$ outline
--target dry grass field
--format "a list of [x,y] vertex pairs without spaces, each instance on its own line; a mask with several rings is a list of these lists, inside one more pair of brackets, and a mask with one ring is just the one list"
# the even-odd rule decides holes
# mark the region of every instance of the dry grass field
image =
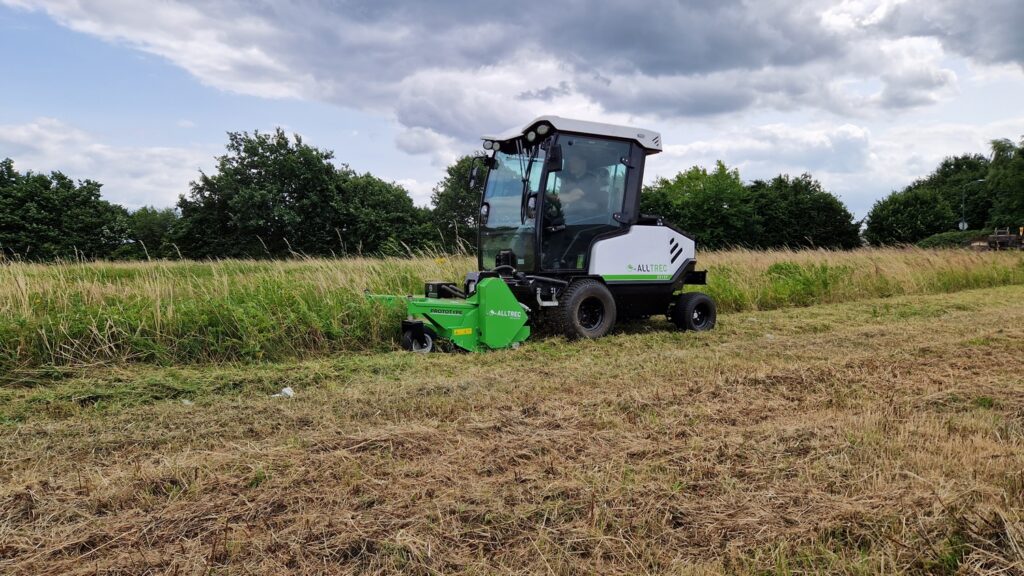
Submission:
[[[627,326],[601,341],[571,343],[555,338],[532,340],[518,350],[481,354],[413,355],[400,352],[345,350],[258,362],[144,362],[100,353],[64,362],[16,362],[0,392],[0,574],[494,574],[1024,574],[1024,286],[938,288],[922,265],[882,259],[879,272],[852,269],[842,284],[792,308],[736,298],[712,333],[677,333],[663,321]],[[863,292],[849,299],[850,278],[880,277],[904,267],[890,294]],[[756,255],[725,255],[709,262],[723,271],[731,258],[748,258],[759,274],[783,258],[803,265],[814,256],[792,255],[759,264]],[[946,270],[934,253],[915,251],[909,256]],[[296,389],[293,399],[268,397],[285,385]],[[44,271],[28,267],[17,272],[23,279]],[[96,290],[116,291],[117,283],[100,283]],[[1013,272],[1020,258],[999,263]]]

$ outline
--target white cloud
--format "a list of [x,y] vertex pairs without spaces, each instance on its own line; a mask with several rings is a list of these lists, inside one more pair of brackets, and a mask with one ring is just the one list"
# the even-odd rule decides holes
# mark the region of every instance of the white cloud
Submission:
[[848,172],[863,170],[866,166],[870,135],[866,128],[851,124],[844,124],[836,127],[812,126],[798,128],[781,124],[772,124],[720,135],[716,139],[677,145],[668,145],[664,153],[665,161],[677,166],[680,160],[685,163],[709,165],[719,158],[742,168],[752,168],[757,174],[751,177],[767,177],[772,170],[788,169],[797,172],[809,171],[813,166],[817,171]]
[[410,178],[396,180],[396,183],[406,189],[409,193],[415,204],[419,206],[429,206],[433,189],[433,185],[425,182]]
[[433,163],[436,167],[442,168],[453,162],[459,156],[457,144],[453,138],[442,135],[429,128],[414,127],[405,130],[396,136],[395,144],[398,149],[406,153],[415,155],[420,154],[430,155]]
[[283,33],[270,21],[225,3],[210,3],[195,7],[181,1],[143,2],[128,0],[85,1],[73,0],[50,0],[43,2],[24,0],[1,0],[17,7],[43,10],[57,21],[73,30],[96,36],[108,41],[121,43],[163,57],[180,66],[205,83],[220,89],[271,98],[297,97],[308,93],[312,79],[284,62],[270,49]]
[[190,181],[196,178],[200,168],[210,169],[214,162],[214,151],[194,148],[148,147],[117,147],[104,144],[85,132],[53,118],[40,118],[25,124],[0,126],[0,157],[13,157],[19,171],[51,172],[60,171],[74,179],[93,179],[103,184],[102,194],[105,199],[134,209],[144,205],[169,206],[175,203],[179,194],[187,193]]

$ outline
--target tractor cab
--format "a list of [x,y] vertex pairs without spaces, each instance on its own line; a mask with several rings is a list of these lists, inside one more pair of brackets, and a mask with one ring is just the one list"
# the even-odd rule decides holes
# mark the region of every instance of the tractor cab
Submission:
[[[510,264],[522,272],[572,275],[587,271],[590,264],[591,247],[595,239],[623,232],[639,221],[639,204],[645,157],[661,150],[661,135],[652,131],[543,115],[523,128],[501,136],[484,137],[484,148],[493,154],[484,161],[489,169],[481,201],[478,249],[479,269],[486,270],[500,264]],[[498,263],[499,254],[512,261]]]

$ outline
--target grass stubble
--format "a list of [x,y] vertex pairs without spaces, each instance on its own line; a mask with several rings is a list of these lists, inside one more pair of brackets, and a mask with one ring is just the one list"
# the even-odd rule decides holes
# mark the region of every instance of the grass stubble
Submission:
[[[716,332],[673,333],[664,322],[627,326],[601,341],[570,343],[555,338],[533,340],[518,350],[479,354],[350,353],[277,362],[162,365],[149,362],[61,368],[0,387],[0,574],[462,573],[745,574],[1012,574],[1024,572],[1024,286],[723,314]],[[285,384],[299,392],[291,401],[267,397]]]

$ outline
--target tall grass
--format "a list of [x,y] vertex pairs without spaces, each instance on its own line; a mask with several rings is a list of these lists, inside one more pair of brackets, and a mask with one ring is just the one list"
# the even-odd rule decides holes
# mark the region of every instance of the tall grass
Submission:
[[[186,363],[191,362],[275,359],[341,351],[378,350],[392,348],[400,312],[367,300],[362,292],[409,294],[421,291],[424,280],[461,278],[476,266],[473,257],[424,257],[408,259],[302,259],[287,261],[252,261],[117,263],[8,264],[0,267],[0,371],[19,366],[76,365],[116,362]],[[925,294],[1024,283],[1024,254],[906,249],[846,251],[732,251],[701,254],[701,264],[709,269],[707,290],[724,312],[808,305],[905,294]]]
[[721,311],[758,310],[850,301],[869,298],[938,293],[1024,283],[1024,252],[975,252],[964,250],[934,250],[914,248],[896,249],[867,249],[845,252],[817,250],[797,251],[780,250],[762,251],[737,250],[710,253],[699,257],[699,261],[708,268],[708,285],[705,291],[715,297]]

